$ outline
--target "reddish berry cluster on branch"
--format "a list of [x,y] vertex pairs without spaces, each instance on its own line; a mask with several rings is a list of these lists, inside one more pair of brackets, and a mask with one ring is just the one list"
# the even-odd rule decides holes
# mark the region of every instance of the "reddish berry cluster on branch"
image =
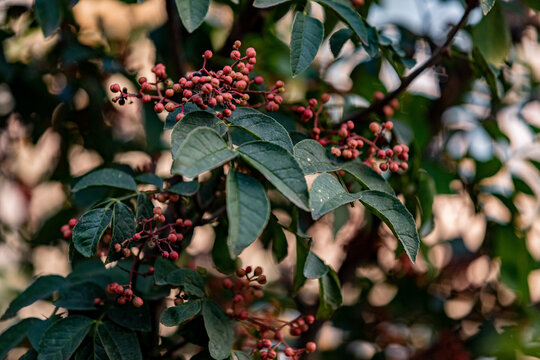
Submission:
[[[242,42],[236,41],[229,56],[234,62],[217,71],[208,70],[206,66],[207,60],[211,59],[213,55],[210,50],[206,50],[203,56],[204,61],[201,69],[181,78],[175,83],[167,79],[166,67],[162,64],[158,64],[151,70],[155,75],[155,81],[150,81],[144,77],[139,78],[140,90],[136,93],[128,93],[127,88],[123,88],[118,84],[112,84],[109,89],[114,93],[120,93],[111,100],[123,106],[128,98],[139,98],[145,103],[154,103],[154,109],[157,114],[166,111],[170,113],[180,110],[176,115],[176,122],[184,117],[184,106],[188,103],[193,103],[203,110],[208,108],[223,109],[217,112],[217,116],[221,119],[230,117],[237,106],[247,106],[255,108],[265,105],[266,111],[270,112],[277,111],[283,99],[279,94],[285,91],[283,81],[277,81],[270,90],[262,91],[249,89],[253,85],[262,85],[264,81],[263,77],[257,76],[251,79],[250,75],[257,61],[255,48],[248,48],[243,57],[239,50]],[[250,103],[249,101],[253,95],[261,95],[265,98],[263,103]]]
[[73,233],[72,231],[78,221],[74,218],[73,218],[69,220],[68,224],[63,225],[60,230],[64,238],[64,239],[69,240],[72,238]]
[[[320,96],[320,104],[314,97],[308,101],[307,107],[301,106],[292,107],[294,111],[301,116],[301,121],[306,122],[313,120],[313,127],[310,136],[324,146],[331,146],[331,154],[336,157],[348,160],[356,159],[365,154],[363,162],[379,172],[388,170],[395,172],[408,169],[407,161],[409,156],[409,149],[407,145],[398,144],[392,147],[381,148],[377,143],[382,140],[385,131],[392,131],[394,124],[390,121],[386,121],[381,124],[374,122],[370,123],[369,128],[370,132],[374,135],[374,139],[370,140],[354,131],[355,125],[351,120],[341,124],[338,130],[322,128],[320,118],[324,108],[323,104],[327,103],[331,97],[329,94],[325,93]],[[395,110],[399,108],[399,102],[394,99],[382,109],[386,117],[392,116]],[[379,100],[385,95],[380,92],[374,92],[374,100]]]
[[[115,300],[118,304],[123,305],[128,302],[132,302],[133,306],[137,307],[141,307],[144,303],[143,299],[137,296],[134,296],[131,283],[126,285],[121,285],[115,282],[114,282],[107,285],[106,290],[107,294],[112,295],[112,299],[117,296]],[[107,299],[97,298],[93,300],[95,305],[103,306]]]
[[191,220],[178,218],[174,223],[164,224],[166,219],[162,212],[161,207],[154,207],[153,212],[153,217],[146,219],[142,219],[139,223],[141,230],[134,234],[133,237],[126,239],[121,243],[114,244],[114,251],[118,253],[121,252],[124,257],[129,257],[131,253],[130,248],[136,246],[140,249],[146,244],[150,248],[157,248],[162,257],[173,261],[177,260],[179,255],[174,244],[182,241],[185,235],[180,232],[190,228],[194,225]]
[[258,352],[261,359],[266,360],[275,359],[280,352],[292,359],[299,359],[302,354],[316,351],[316,343],[308,342],[304,348],[295,349],[288,344],[284,337],[284,332],[287,328],[290,336],[297,336],[309,329],[309,325],[314,324],[315,318],[311,315],[301,315],[290,321],[281,320],[276,318],[276,314],[268,311],[255,315],[250,312],[249,306],[252,301],[265,297],[261,287],[268,281],[263,273],[262,267],[249,267],[237,269],[237,279],[233,280],[228,278],[223,280],[224,288],[229,289],[233,294],[231,306],[225,312],[233,319],[239,321],[238,331],[244,338],[244,347],[252,349],[252,352]]

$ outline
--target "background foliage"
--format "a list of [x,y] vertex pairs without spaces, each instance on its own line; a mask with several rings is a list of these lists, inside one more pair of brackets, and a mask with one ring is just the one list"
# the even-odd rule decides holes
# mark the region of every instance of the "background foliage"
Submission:
[[[273,306],[280,315],[291,319],[300,313],[319,315],[314,325],[293,342],[299,346],[316,339],[318,347],[312,358],[405,359],[472,359],[486,357],[521,359],[540,357],[540,301],[538,204],[540,157],[536,141],[538,130],[538,34],[540,5],[535,1],[482,0],[473,10],[474,1],[367,1],[355,9],[347,0],[289,1],[284,0],[196,1],[36,0],[34,4],[17,0],[1,3],[0,102],[0,180],[1,298],[5,332],[0,335],[0,355],[15,359],[100,358],[122,359],[185,358],[242,358],[242,353],[229,353],[233,340],[222,309],[230,299],[217,280],[240,266],[263,264],[269,281],[264,298],[253,307]],[[190,163],[189,138],[221,146],[225,161],[232,159],[220,129],[199,128],[188,135],[171,129],[174,122],[137,102],[123,107],[111,102],[110,83],[118,82],[134,90],[138,76],[149,76],[154,63],[163,62],[173,80],[200,67],[202,52],[212,48],[214,66],[223,66],[236,39],[257,50],[256,72],[270,83],[284,79],[286,90],[280,111],[269,115],[287,132],[279,145],[269,143],[268,131],[253,137],[262,141],[240,146],[236,152],[255,177],[218,169],[195,184],[169,172],[193,177],[207,169],[199,162]],[[144,195],[125,201],[134,191],[163,189],[163,179],[183,200],[168,209],[167,217],[199,218],[195,233],[187,232],[177,269],[168,261],[156,261],[154,276],[136,282],[146,304],[141,308],[113,306],[97,311],[93,299],[102,297],[109,281],[125,281],[122,261],[107,270],[100,261],[83,261],[100,250],[98,243],[109,222],[129,216],[152,216],[152,204]],[[371,181],[341,163],[329,161],[323,151],[319,168],[309,169],[297,152],[321,153],[309,139],[310,127],[291,108],[325,92],[332,93],[326,127],[350,119],[367,135],[369,122],[384,120],[383,102],[397,96],[402,106],[390,117],[394,123],[393,139],[410,147],[409,170]],[[310,206],[306,187],[291,188],[290,179],[272,179],[273,171],[253,160],[262,150],[272,151],[275,168],[291,157],[292,149],[290,178],[343,168],[349,193],[331,176],[308,177],[311,189],[342,190],[325,210]],[[376,216],[377,202],[396,195],[415,218],[421,241],[416,264],[412,265],[394,235],[416,233],[404,225],[390,229]],[[60,226],[85,213],[99,231],[69,244],[61,238]],[[184,313],[162,310],[172,305],[169,286],[180,284],[195,299]],[[242,215],[242,204],[252,204],[254,198],[269,206],[268,216]],[[230,132],[235,145],[245,143],[246,133],[239,124]],[[117,224],[120,239],[133,234],[129,223]],[[171,328],[158,324],[179,324],[201,312],[202,316],[186,325]],[[61,347],[62,354],[47,352],[49,340]],[[382,102],[373,101],[374,90],[389,94]],[[121,199],[92,210],[102,199]],[[427,61],[427,70],[417,77],[414,71]],[[181,147],[186,161],[170,155]],[[257,242],[241,242],[259,236]],[[452,46],[440,48],[448,40]]]

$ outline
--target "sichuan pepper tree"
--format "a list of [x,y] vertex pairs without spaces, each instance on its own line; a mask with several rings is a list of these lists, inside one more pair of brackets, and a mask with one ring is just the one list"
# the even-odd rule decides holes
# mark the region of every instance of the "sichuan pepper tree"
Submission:
[[[403,123],[394,121],[395,113],[401,111],[400,96],[410,102],[405,91],[422,72],[446,61],[452,50],[471,61],[479,77],[485,78],[497,107],[499,92],[493,68],[485,58],[491,54],[474,47],[468,55],[452,47],[456,33],[465,28],[470,14],[480,5],[485,17],[500,16],[502,4],[492,1],[465,1],[461,18],[449,29],[445,39],[434,47],[428,59],[404,75],[414,64],[412,54],[365,21],[373,2],[317,0],[327,15],[324,23],[313,15],[310,1],[258,0],[229,5],[240,11],[237,23],[246,22],[245,13],[268,14],[277,19],[291,11],[290,68],[292,78],[308,71],[327,33],[331,51],[337,60],[344,45],[349,42],[377,63],[386,60],[400,77],[400,85],[385,93],[369,72],[357,80],[370,82],[362,92],[370,104],[360,109],[338,101],[344,94],[314,76],[318,84],[303,101],[286,101],[289,78],[272,79],[271,71],[258,67],[258,47],[232,37],[245,35],[236,23],[218,56],[211,50],[187,54],[195,71],[185,71],[177,56],[172,78],[166,65],[155,64],[151,77],[132,78],[133,83],[111,83],[106,97],[119,106],[143,104],[146,120],[164,118],[164,130],[170,130],[171,176],[158,177],[153,168],[135,169],[111,163],[75,179],[68,179],[74,216],[53,231],[67,240],[72,271],[68,276],[48,275],[39,277],[11,302],[1,319],[15,318],[19,310],[38,300],[52,300],[56,310],[45,318],[26,318],[7,329],[0,337],[2,356],[23,340],[29,349],[23,359],[130,359],[179,358],[195,353],[192,359],[299,359],[317,353],[316,332],[337,310],[336,323],[350,330],[344,314],[341,281],[349,281],[359,262],[370,263],[374,255],[372,247],[351,249],[340,270],[328,265],[313,251],[308,229],[324,216],[359,202],[365,209],[369,222],[360,226],[358,239],[378,239],[377,227],[383,222],[401,245],[397,252],[399,267],[388,275],[402,282],[430,300],[425,279],[413,270],[422,237],[433,229],[433,178],[420,168],[421,150],[415,137],[404,136]],[[77,51],[90,51],[78,42],[70,8],[75,2],[36,0],[33,12],[46,37],[58,31],[64,44],[72,44]],[[242,263],[237,257],[257,240],[270,251],[277,265],[289,255],[287,235],[293,238],[294,262],[290,272],[271,284],[259,263]],[[176,0],[177,12],[169,12],[170,25],[178,15],[186,42],[195,37],[209,9],[209,1]],[[197,228],[210,224],[215,234],[211,269],[202,267],[186,253]],[[104,57],[102,53],[70,59],[66,53],[56,66],[80,79],[92,71],[101,74],[92,57]],[[451,332],[433,343],[434,349],[426,355],[441,359],[440,346],[452,346],[452,358],[469,358],[462,341]],[[309,279],[318,281],[319,296],[315,303],[304,302],[298,294]],[[161,136],[148,126],[148,153],[158,152],[151,142]],[[88,142],[112,158],[105,145],[95,139]],[[418,309],[404,301],[403,307],[416,316]],[[345,112],[337,120],[331,113],[340,106]],[[466,189],[476,195],[478,178]],[[379,326],[386,315],[373,312]],[[287,214],[290,221],[277,218],[280,211]],[[165,335],[159,329],[175,327]],[[257,33],[256,20],[249,31]],[[368,306],[360,300],[357,307]],[[291,317],[286,310],[296,310]],[[532,347],[524,341],[523,349]]]

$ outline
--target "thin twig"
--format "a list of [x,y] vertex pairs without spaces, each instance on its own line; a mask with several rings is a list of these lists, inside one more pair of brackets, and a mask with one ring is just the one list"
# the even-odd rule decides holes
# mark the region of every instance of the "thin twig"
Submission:
[[384,106],[390,103],[390,101],[398,96],[407,89],[410,84],[425,70],[439,63],[442,59],[452,43],[458,31],[466,25],[469,14],[473,10],[474,6],[467,6],[463,15],[458,23],[452,27],[446,38],[446,41],[434,52],[430,58],[408,75],[402,78],[399,87],[392,91],[386,94],[384,98],[378,101],[374,101],[370,106],[352,115],[350,119],[356,122],[366,118],[370,114],[374,112],[381,112]]

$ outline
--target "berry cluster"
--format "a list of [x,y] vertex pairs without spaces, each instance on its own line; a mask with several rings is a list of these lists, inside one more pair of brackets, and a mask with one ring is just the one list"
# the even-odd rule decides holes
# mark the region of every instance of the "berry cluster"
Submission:
[[[134,296],[131,283],[126,285],[121,285],[115,282],[114,282],[107,285],[106,290],[107,294],[111,295],[116,296],[116,302],[122,306],[128,302],[132,302],[133,306],[137,307],[141,307],[144,303],[143,299],[137,296]],[[106,299],[95,298],[93,304],[103,306]]]
[[[192,103],[204,110],[208,108],[218,109],[217,116],[221,119],[230,117],[237,106],[259,107],[265,105],[266,111],[270,112],[277,111],[283,99],[279,94],[285,91],[283,81],[278,80],[270,90],[262,91],[249,89],[253,85],[262,85],[264,81],[263,77],[257,76],[251,79],[250,75],[257,61],[255,48],[248,48],[243,57],[239,49],[242,42],[236,41],[229,56],[234,62],[217,71],[207,70],[206,65],[207,61],[213,57],[212,51],[206,50],[203,56],[204,61],[201,69],[179,79],[177,83],[167,80],[166,67],[162,64],[158,64],[151,70],[155,75],[155,81],[151,82],[145,77],[139,78],[140,90],[136,93],[132,94],[118,84],[112,84],[109,89],[114,93],[120,93],[111,100],[124,106],[127,99],[133,97],[141,99],[145,103],[154,103],[154,109],[157,114],[165,111],[171,113],[179,109],[176,115],[176,121],[181,120],[185,115],[184,108],[187,103]],[[249,103],[252,95],[261,95],[265,98],[263,103]]]
[[[183,231],[187,230],[193,226],[192,220],[179,218],[173,223],[165,224],[166,220],[162,208],[157,206],[153,208],[153,217],[146,219],[142,219],[139,223],[141,230],[122,242],[114,244],[114,251],[118,253],[122,252],[123,257],[128,257],[132,254],[130,248],[134,246],[140,248],[146,243],[149,248],[157,248],[162,257],[174,261],[178,259],[179,254],[175,249],[174,244],[182,241],[184,237]],[[169,199],[173,196],[176,200],[176,196],[169,194]]]
[[[350,120],[340,125],[339,129],[323,129],[319,118],[323,110],[323,104],[327,103],[331,97],[328,93],[321,94],[320,103],[314,97],[308,101],[307,107],[301,106],[294,107],[293,110],[301,116],[301,121],[307,122],[313,119],[313,126],[311,134],[312,138],[318,141],[323,146],[331,146],[331,154],[336,157],[351,160],[359,158],[363,154],[367,154],[363,162],[379,172],[388,170],[395,172],[408,169],[407,161],[409,156],[409,149],[407,145],[402,144],[398,144],[392,147],[382,148],[377,145],[377,142],[384,138],[384,131],[392,131],[394,124],[390,121],[386,121],[381,124],[374,122],[370,123],[369,128],[375,139],[370,140],[363,136],[354,132],[355,124]],[[395,110],[399,108],[399,103],[395,98],[389,104],[383,107],[383,112],[386,117],[393,116]],[[374,92],[374,100],[380,100],[385,96],[380,92]]]
[[315,318],[311,315],[301,315],[290,321],[281,320],[276,318],[274,313],[266,312],[258,316],[252,315],[249,311],[249,305],[252,301],[265,297],[261,286],[266,284],[267,280],[261,267],[249,267],[237,269],[237,277],[234,281],[228,278],[223,280],[223,287],[233,292],[232,305],[225,311],[231,318],[239,321],[240,325],[238,332],[244,336],[246,340],[245,346],[252,348],[254,352],[258,352],[261,360],[269,360],[277,358],[279,352],[292,359],[299,359],[302,354],[316,351],[316,343],[308,342],[304,348],[295,349],[288,345],[284,337],[284,330],[288,327],[288,333],[292,336],[297,336],[309,329],[309,325],[314,324]]
[[71,240],[73,233],[72,231],[78,221],[74,218],[73,218],[69,220],[68,224],[63,225],[60,230],[65,240]]

